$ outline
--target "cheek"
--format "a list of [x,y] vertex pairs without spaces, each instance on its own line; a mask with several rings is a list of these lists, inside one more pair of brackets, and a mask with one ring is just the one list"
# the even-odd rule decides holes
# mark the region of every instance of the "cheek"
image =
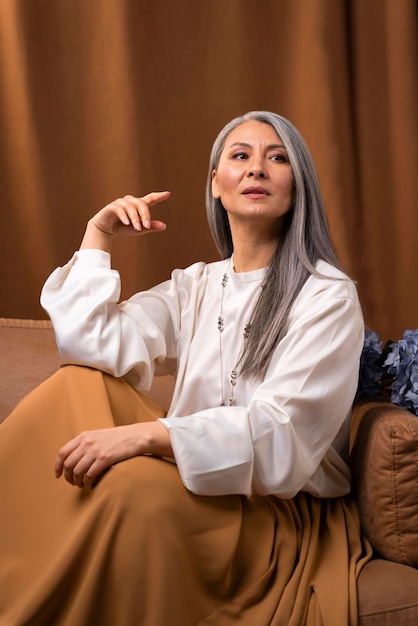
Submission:
[[222,171],[218,171],[216,175],[212,181],[212,192],[214,197],[219,198],[226,193],[232,189],[236,184],[236,174],[228,169],[222,167]]
[[282,181],[283,189],[286,189],[287,193],[288,196],[292,199],[293,199],[294,193],[294,182],[293,175],[294,174],[290,173],[288,175],[284,177]]

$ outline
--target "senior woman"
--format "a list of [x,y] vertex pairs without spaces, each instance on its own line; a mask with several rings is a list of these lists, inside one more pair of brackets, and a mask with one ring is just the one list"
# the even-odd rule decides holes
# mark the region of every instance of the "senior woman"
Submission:
[[[355,394],[363,335],[363,319],[354,284],[339,267],[330,241],[314,164],[304,140],[288,120],[271,112],[255,111],[233,120],[220,132],[211,152],[207,188],[207,212],[210,229],[222,259],[214,263],[198,262],[183,270],[175,270],[168,281],[119,303],[120,276],[111,266],[111,244],[116,236],[139,236],[164,230],[165,224],[152,218],[152,206],[169,198],[170,192],[154,192],[142,197],[125,196],[104,207],[88,223],[80,249],[65,266],[55,269],[43,288],[41,300],[53,323],[63,367],[25,399],[0,428],[0,481],[3,509],[0,539],[0,624],[164,626],[226,625],[340,626],[357,624],[356,577],[370,551],[362,539],[356,508],[350,497],[350,478],[347,464],[350,409]],[[171,373],[176,380],[168,415],[141,394],[149,388],[155,374]]]

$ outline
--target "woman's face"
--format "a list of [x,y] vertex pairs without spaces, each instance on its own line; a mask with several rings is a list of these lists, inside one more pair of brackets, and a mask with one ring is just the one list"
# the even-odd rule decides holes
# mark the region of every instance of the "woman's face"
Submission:
[[293,176],[287,154],[280,138],[269,124],[257,121],[248,121],[239,125],[227,136],[217,169],[212,172],[212,192],[214,197],[221,200],[223,206],[228,214],[230,222],[235,220],[268,221],[274,224],[289,211],[292,204],[293,192]]

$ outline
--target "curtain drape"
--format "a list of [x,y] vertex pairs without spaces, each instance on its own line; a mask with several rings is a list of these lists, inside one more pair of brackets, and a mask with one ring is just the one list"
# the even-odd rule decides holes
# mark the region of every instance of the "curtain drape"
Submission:
[[203,0],[160,0],[154,3],[129,0],[4,0],[0,4],[0,200],[1,206],[0,253],[0,317],[46,317],[38,304],[41,285],[55,266],[64,264],[77,248],[89,217],[114,198],[127,194],[142,195],[151,190],[171,189],[171,200],[155,209],[155,215],[167,222],[166,233],[116,242],[113,264],[122,272],[123,297],[167,278],[173,268],[218,258],[207,228],[204,204],[204,190],[209,152],[216,134],[229,119],[252,109],[269,109],[285,115],[300,129],[312,150],[320,177],[333,239],[344,268],[357,280],[367,323],[385,339],[398,339],[404,329],[418,327],[417,251],[418,107],[417,5],[415,0]]

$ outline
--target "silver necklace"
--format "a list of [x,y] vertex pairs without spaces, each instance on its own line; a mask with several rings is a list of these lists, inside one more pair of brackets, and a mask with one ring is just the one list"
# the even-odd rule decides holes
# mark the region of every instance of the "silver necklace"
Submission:
[[[224,293],[228,283],[229,277],[229,271],[231,264],[231,259],[227,270],[222,277],[221,284],[222,292],[221,290],[220,312],[218,318],[217,325],[219,333],[219,347],[220,365],[221,387],[221,406],[225,406],[227,404],[230,406],[236,406],[235,389],[239,375],[239,367],[244,351],[245,341],[249,336],[251,328],[253,316],[256,306],[253,308],[250,319],[245,325],[242,332],[243,340],[243,344],[236,363],[234,367],[232,368],[229,380],[230,384],[230,394],[228,403],[225,402],[224,397],[224,384],[223,365],[222,342],[222,335],[225,325],[225,320],[223,314]],[[264,281],[261,286],[261,290],[265,287]],[[257,302],[260,297],[261,293],[258,297]]]

